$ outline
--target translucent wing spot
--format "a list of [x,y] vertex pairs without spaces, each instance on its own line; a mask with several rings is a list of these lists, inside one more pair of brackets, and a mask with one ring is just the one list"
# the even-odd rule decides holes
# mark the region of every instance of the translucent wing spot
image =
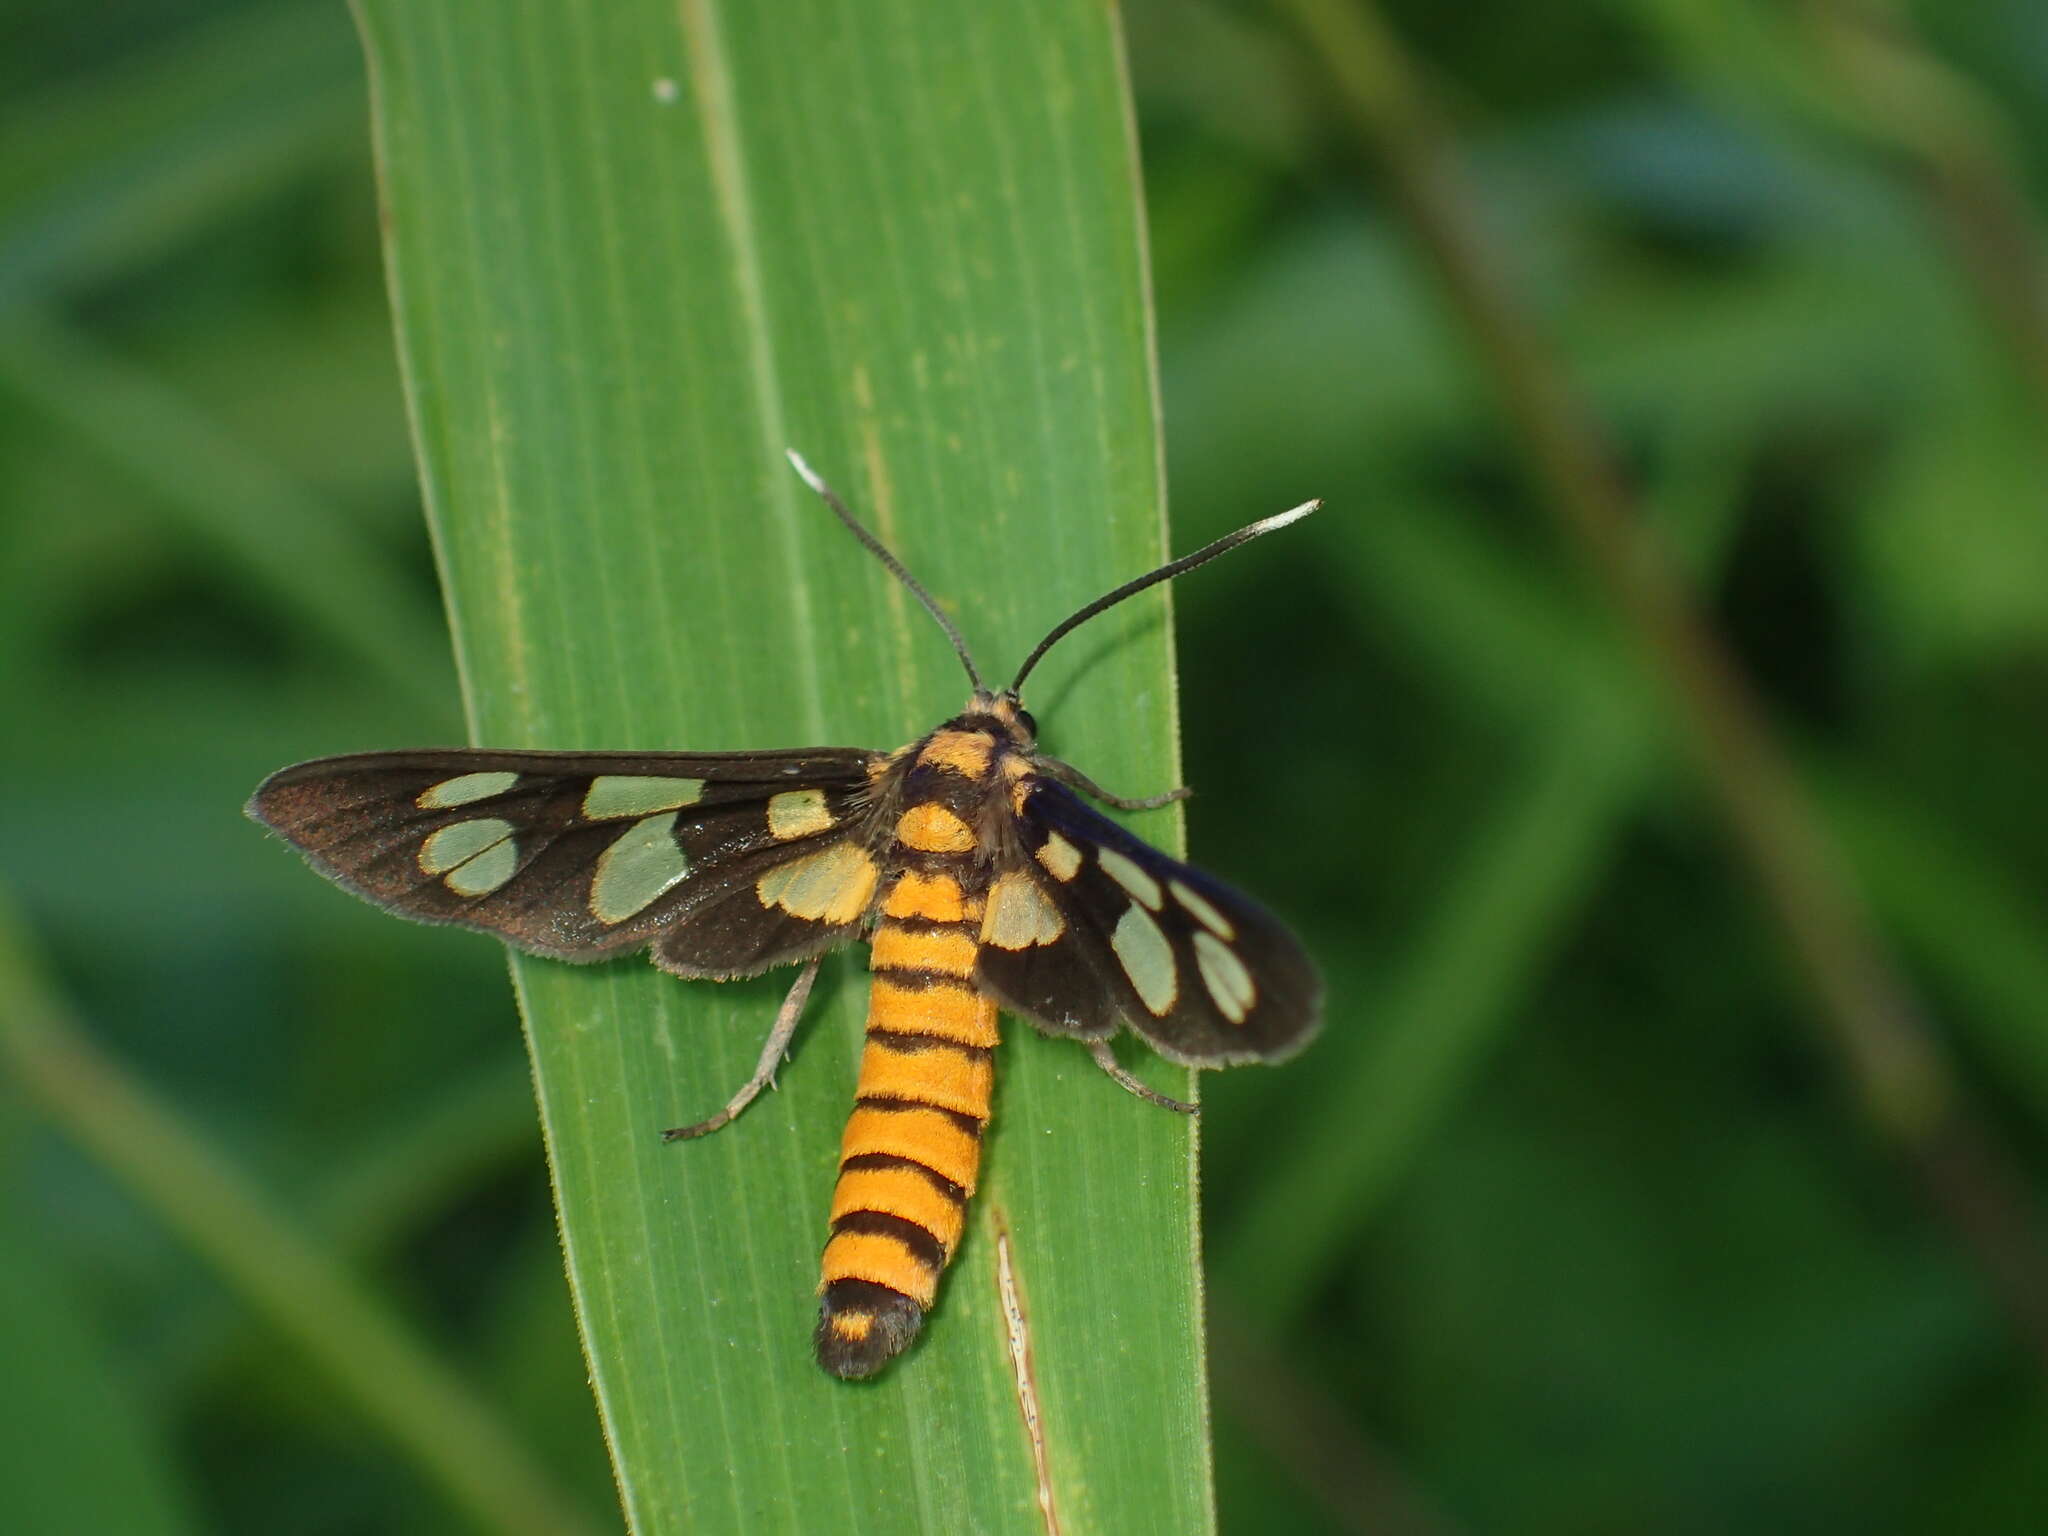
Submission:
[[897,839],[907,847],[924,852],[969,852],[976,846],[973,833],[958,815],[944,805],[928,802],[911,807],[902,815],[896,831]]
[[1159,926],[1143,908],[1134,904],[1125,911],[1111,938],[1112,949],[1146,1008],[1160,1018],[1171,1010],[1177,997],[1176,967],[1171,948]]
[[1169,888],[1176,901],[1217,937],[1226,940],[1235,939],[1235,927],[1212,905],[1182,882],[1172,881]]
[[816,788],[780,792],[770,798],[767,808],[767,822],[771,835],[778,840],[790,840],[830,829],[834,824],[834,817],[826,808],[824,791]]
[[600,923],[619,924],[641,911],[688,875],[688,863],[672,836],[677,813],[670,811],[637,821],[606,848],[597,861],[588,907]]
[[1231,949],[1208,932],[1196,932],[1193,940],[1199,971],[1205,987],[1221,1012],[1234,1024],[1243,1024],[1256,997],[1256,986],[1246,967]]
[[1056,941],[1064,931],[1066,924],[1054,904],[1028,875],[1016,871],[999,876],[989,890],[982,932],[982,941],[1007,950],[1019,950]]
[[862,850],[848,843],[843,843],[771,868],[756,881],[757,896],[764,905],[778,907],[794,916],[835,925],[851,923],[863,915],[871,903],[878,877],[877,865]]
[[446,874],[442,880],[449,889],[460,895],[475,897],[486,895],[504,885],[516,871],[518,862],[516,842],[508,838]]
[[582,814],[586,819],[599,820],[645,817],[695,804],[701,796],[705,781],[699,779],[649,775],[600,775],[592,780],[582,805]]
[[1045,844],[1036,851],[1036,859],[1054,878],[1064,883],[1071,881],[1080,870],[1083,860],[1081,851],[1073,844],[1056,832],[1048,835]]
[[419,809],[446,809],[502,795],[513,787],[519,776],[515,771],[470,773],[438,783],[421,792],[415,803]]
[[438,829],[425,839],[419,851],[418,862],[423,872],[429,875],[443,876],[511,838],[516,830],[511,823],[502,819],[486,818],[453,823]]
[[1127,892],[1152,911],[1158,912],[1164,903],[1160,885],[1132,860],[1113,849],[1105,847],[1098,849],[1097,855],[1103,869]]

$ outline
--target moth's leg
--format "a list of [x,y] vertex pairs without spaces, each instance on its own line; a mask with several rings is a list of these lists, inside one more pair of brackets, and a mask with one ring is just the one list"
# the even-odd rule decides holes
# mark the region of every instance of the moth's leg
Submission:
[[1048,775],[1066,786],[1114,808],[1131,811],[1155,809],[1190,797],[1193,791],[1185,785],[1157,795],[1145,797],[1123,797],[1107,792],[1072,765],[1056,759],[1047,757],[1039,759],[1039,765]]
[[1200,1106],[1175,1099],[1147,1086],[1117,1063],[1107,1041],[1085,1041],[1091,1055],[1103,1072],[1127,1091],[1162,1108],[1189,1115],[1199,1113]]
[[1156,795],[1143,797],[1125,797],[1113,794],[1105,790],[1072,765],[1060,760],[1047,757],[1040,759],[1040,767],[1051,777],[1068,787],[1114,808],[1133,811],[1155,809],[1190,797],[1193,791],[1185,785]]
[[707,1119],[691,1125],[665,1130],[661,1135],[665,1142],[694,1139],[719,1130],[736,1118],[765,1087],[772,1086],[775,1074],[796,1028],[824,956],[820,953],[804,965],[780,1009],[753,1075],[721,1110]]

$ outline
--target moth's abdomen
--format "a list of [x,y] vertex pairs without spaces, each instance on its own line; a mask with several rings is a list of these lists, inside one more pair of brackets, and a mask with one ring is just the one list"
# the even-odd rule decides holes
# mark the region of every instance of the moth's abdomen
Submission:
[[907,812],[898,830],[898,845],[924,857],[895,877],[883,900],[881,919],[873,935],[871,999],[855,1109],[847,1125],[822,1269],[818,1356],[825,1369],[846,1379],[870,1376],[910,1344],[935,1296],[940,1276],[959,1244],[990,1114],[997,1008],[973,983],[984,902],[963,886],[968,861],[949,857],[964,825],[942,807],[923,806]]

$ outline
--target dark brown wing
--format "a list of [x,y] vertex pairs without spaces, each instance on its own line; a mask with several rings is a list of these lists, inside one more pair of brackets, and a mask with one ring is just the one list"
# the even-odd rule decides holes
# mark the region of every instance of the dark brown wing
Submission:
[[1004,1005],[1052,1033],[1100,1039],[1126,1023],[1169,1060],[1203,1067],[1286,1057],[1306,1044],[1320,1024],[1321,983],[1313,965],[1288,929],[1245,897],[1189,865],[1171,859],[1092,810],[1064,787],[1043,777],[1030,780],[1014,824],[1021,852],[996,876],[978,960],[978,977]]
[[453,750],[344,755],[295,765],[267,779],[249,803],[249,815],[294,843],[318,872],[400,917],[489,931],[528,952],[571,961],[598,961],[657,942],[657,964],[685,974],[733,977],[803,958],[853,935],[866,911],[859,885],[873,886],[868,817],[870,771],[884,755],[850,748],[730,754],[607,754]]

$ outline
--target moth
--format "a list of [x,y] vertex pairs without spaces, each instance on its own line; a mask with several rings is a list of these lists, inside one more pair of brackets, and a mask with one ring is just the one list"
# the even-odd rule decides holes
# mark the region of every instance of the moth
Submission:
[[1107,1042],[1126,1026],[1171,1061],[1198,1068],[1283,1058],[1305,1044],[1319,1024],[1321,982],[1299,943],[1275,918],[1215,879],[1150,847],[1086,803],[1148,810],[1186,794],[1118,798],[1037,747],[1037,724],[1021,703],[1022,684],[1052,645],[1101,611],[1318,509],[1315,501],[1260,521],[1114,589],[1054,627],[1000,692],[986,687],[953,620],[798,454],[792,465],[847,528],[939,622],[967,673],[972,692],[963,712],[898,751],[828,748],[715,754],[441,750],[383,752],[323,758],[283,769],[258,787],[247,813],[294,845],[319,873],[396,916],[488,931],[531,955],[588,963],[650,948],[657,967],[686,978],[732,979],[801,964],[751,1079],[710,1119],[663,1133],[681,1141],[725,1126],[769,1083],[796,1026],[824,953],[855,939],[869,943],[872,976],[865,1042],[823,1250],[816,1356],[826,1371],[848,1379],[870,1377],[914,1340],[961,1239],[990,1112],[1000,1010],[1083,1045],[1121,1086],[1174,1110],[1194,1110],[1147,1088],[1118,1065]]

